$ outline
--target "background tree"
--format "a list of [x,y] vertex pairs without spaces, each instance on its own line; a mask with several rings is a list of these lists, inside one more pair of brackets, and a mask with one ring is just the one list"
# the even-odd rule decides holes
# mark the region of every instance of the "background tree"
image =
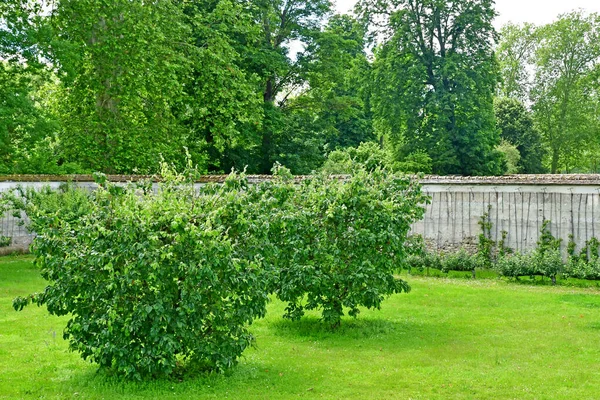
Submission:
[[242,169],[250,163],[251,169],[255,169],[254,162],[248,158],[236,159],[235,154],[246,152],[252,154],[256,154],[257,136],[249,127],[260,128],[264,115],[262,105],[262,96],[259,90],[260,81],[257,71],[246,67],[248,54],[253,54],[261,42],[260,29],[255,25],[250,7],[246,3],[229,0],[196,0],[184,3],[184,13],[193,38],[192,45],[187,53],[192,64],[191,80],[186,87],[187,100],[180,114],[182,122],[189,130],[186,144],[195,163],[207,162],[209,172],[229,172],[233,166]]
[[31,1],[15,1],[11,0],[0,3],[0,173],[51,173],[74,172],[69,168],[59,168],[58,163],[59,159],[56,140],[58,125],[49,102],[56,82],[55,76],[43,61],[37,45],[44,32],[35,29],[40,23],[42,10],[40,2]]
[[184,134],[174,114],[174,108],[183,98],[183,81],[189,75],[189,61],[181,50],[189,35],[179,8],[168,0],[160,0],[150,3],[139,0],[119,0],[108,2],[96,0],[62,0],[57,2],[50,19],[53,35],[48,54],[58,67],[65,97],[60,110],[63,127],[61,138],[64,156],[70,160],[77,160],[86,168],[111,172],[152,172],[157,170],[161,155],[171,160],[183,159]]
[[500,71],[502,79],[499,88],[499,94],[503,97],[516,98],[523,101],[527,100],[532,79],[530,67],[536,48],[538,38],[536,26],[528,23],[517,25],[509,23],[502,28],[500,32],[500,39],[496,51],[500,67]]
[[[265,113],[265,118],[260,129],[261,157],[259,171],[263,173],[270,173],[272,167],[277,158],[276,149],[281,134],[284,130],[280,107],[285,105],[286,101],[296,88],[304,84],[301,57],[293,58],[289,53],[289,46],[292,41],[299,41],[307,44],[311,42],[320,29],[322,20],[331,11],[332,3],[328,0],[257,0],[251,2],[255,22],[260,26],[262,40],[257,50],[250,56],[254,59],[251,67],[256,68],[261,78],[262,89]],[[287,93],[282,94],[286,89]]]
[[540,42],[535,56],[536,68],[535,83],[531,93],[536,121],[549,151],[550,159],[549,163],[552,174],[560,171],[569,172],[578,167],[583,150],[594,144],[597,133],[597,109],[594,101],[596,89],[592,83],[591,77],[600,59],[600,17],[596,14],[585,15],[581,11],[561,16],[556,22],[539,29]]
[[[392,10],[390,21],[391,35],[376,52],[374,86],[374,108],[393,146],[401,143],[401,153],[407,155],[419,150],[427,152],[433,160],[433,173],[473,175],[497,174],[502,172],[501,156],[494,148],[500,141],[495,127],[493,111],[493,96],[498,80],[498,68],[494,55],[493,46],[496,34],[492,23],[495,13],[492,0],[446,2],[431,0],[399,0],[387,2],[387,8]],[[367,11],[370,5],[365,3],[364,7]]]
[[17,173],[57,173],[74,171],[62,171],[58,169],[56,152],[54,151],[57,126],[51,115],[42,108],[39,102],[39,92],[35,88],[42,85],[38,81],[43,79],[36,70],[18,64],[0,61],[0,173],[10,174]]
[[497,98],[494,103],[495,115],[501,138],[517,148],[520,158],[516,165],[516,172],[528,174],[537,174],[544,173],[543,161],[544,153],[541,136],[534,126],[533,118],[531,114],[520,101],[515,98]]
[[[329,20],[327,25],[307,48],[301,60],[306,78],[306,83],[301,93],[287,101],[281,110],[287,121],[287,138],[278,149],[279,161],[290,168],[295,173],[309,173],[319,167],[323,162],[325,153],[332,150],[358,146],[364,142],[375,141],[370,105],[369,78],[371,74],[371,67],[365,52],[365,30],[353,17],[346,15],[335,15]],[[286,148],[286,144],[290,144],[294,147]]]

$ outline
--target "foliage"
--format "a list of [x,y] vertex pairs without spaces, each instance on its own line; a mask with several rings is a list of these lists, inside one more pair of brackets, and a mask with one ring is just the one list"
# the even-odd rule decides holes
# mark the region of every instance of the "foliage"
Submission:
[[565,275],[575,278],[589,280],[600,280],[600,260],[597,258],[591,261],[583,260],[585,259],[570,258],[565,267]]
[[499,152],[503,154],[506,165],[506,174],[512,175],[513,174],[518,174],[520,171],[519,165],[521,158],[518,148],[507,141],[503,140],[496,148]]
[[406,269],[408,273],[413,273],[413,270],[420,272],[426,271],[426,274],[429,275],[430,270],[443,270],[443,259],[441,255],[435,252],[427,251],[423,251],[425,252],[415,254],[411,253],[408,254],[405,260],[402,264],[402,268]]
[[538,249],[532,253],[524,254],[519,253],[501,258],[497,262],[496,267],[499,273],[503,276],[515,278],[523,276],[541,276],[551,278],[554,284],[558,274],[563,271],[563,262],[561,254],[559,250],[550,250],[543,252]]
[[10,246],[12,242],[12,238],[0,235],[0,248]]
[[518,99],[504,97],[495,99],[494,108],[497,126],[500,131],[501,138],[517,148],[519,155],[519,159],[514,158],[514,163],[517,171],[527,174],[538,174],[546,172],[543,165],[544,152],[541,136],[534,126],[534,121],[531,114]]
[[[182,364],[221,371],[233,366],[241,354],[254,340],[246,327],[256,318],[264,316],[267,301],[265,272],[259,257],[242,253],[247,247],[237,246],[236,232],[241,232],[250,223],[241,216],[232,219],[232,214],[249,199],[243,192],[244,180],[234,176],[223,186],[208,186],[197,190],[181,176],[169,176],[167,170],[166,179],[155,192],[150,185],[119,187],[104,183],[92,195],[76,190],[69,190],[52,195],[31,196],[25,207],[37,233],[32,249],[43,277],[50,282],[44,291],[13,301],[18,311],[31,302],[47,306],[49,312],[56,315],[71,315],[64,334],[72,350],[80,352],[82,357],[130,378],[170,375]],[[52,207],[56,201],[76,205],[83,198],[80,216],[66,219]],[[233,221],[229,228],[221,220]]]
[[[544,154],[537,150],[532,153],[535,169],[539,167],[539,157],[543,157],[545,165],[554,173],[560,172],[595,171],[597,166],[593,159],[599,148],[596,132],[598,127],[597,114],[599,101],[598,92],[597,66],[600,59],[600,48],[598,44],[599,16],[593,13],[587,14],[581,11],[561,15],[552,23],[541,26],[530,24],[517,25],[509,24],[502,29],[497,52],[503,77],[500,95],[514,99],[516,105],[518,101],[530,105],[535,123],[535,130],[541,135]],[[528,119],[517,116],[520,112],[513,106],[509,106],[514,112],[508,114],[508,121],[499,118],[499,127],[513,126],[523,133],[531,131]],[[518,146],[527,145],[535,137],[531,136],[522,143],[507,139]],[[522,152],[523,162],[530,157]]]
[[531,91],[536,122],[549,151],[549,163],[552,173],[574,171],[580,164],[584,151],[592,147],[597,149],[597,93],[598,85],[593,80],[596,65],[600,59],[600,16],[596,14],[585,15],[580,10],[562,16],[556,21],[539,29],[539,43],[535,55],[535,65],[536,71],[534,85]]
[[321,170],[326,174],[333,175],[350,174],[357,169],[365,169],[368,171],[385,168],[389,170],[393,169],[390,155],[376,143],[370,142],[362,143],[356,148],[351,147],[343,150],[337,150],[330,153]]
[[551,229],[551,220],[544,220],[540,229],[540,235],[539,239],[537,243],[537,247],[540,253],[544,253],[548,251],[559,251],[561,245],[562,239],[558,239],[552,234]]
[[257,138],[247,134],[248,126],[261,126],[264,117],[261,92],[257,89],[259,82],[259,77],[256,71],[246,67],[246,54],[254,52],[259,45],[261,36],[249,10],[242,3],[229,0],[184,2],[183,12],[186,24],[190,29],[193,40],[191,49],[188,53],[191,65],[191,79],[185,88],[187,96],[184,109],[179,116],[189,132],[186,143],[195,164],[207,163],[210,172],[229,171],[234,165],[242,169],[246,164],[240,165],[228,158],[233,149],[242,148],[249,149],[257,145]]
[[[330,0],[306,0],[294,1],[272,0],[261,0],[253,3],[250,8],[252,17],[260,30],[261,43],[251,52],[250,67],[259,71],[261,93],[264,101],[266,117],[258,133],[260,138],[260,152],[259,173],[269,173],[274,162],[278,161],[277,144],[286,137],[285,130],[277,127],[278,115],[293,91],[302,86],[305,80],[304,75],[306,68],[305,55],[297,55],[294,60],[287,47],[290,42],[296,40],[307,44],[312,42],[316,36],[323,20],[329,13],[332,7]],[[278,101],[278,95],[284,100]]]
[[[306,79],[306,84],[299,95],[293,96],[283,106],[282,111],[287,120],[288,126],[284,135],[290,137],[285,141],[293,143],[294,149],[286,149],[283,144],[279,145],[279,161],[287,166],[295,173],[305,173],[318,168],[323,162],[322,154],[327,150],[342,150],[349,147],[356,147],[365,142],[376,141],[370,105],[369,79],[371,75],[371,66],[365,53],[365,29],[349,15],[333,15],[321,32],[317,34],[301,55],[301,61]],[[304,160],[313,161],[312,168],[301,165]]]
[[230,367],[254,340],[246,326],[264,314],[269,291],[288,304],[285,317],[299,319],[306,310],[322,308],[324,321],[335,328],[346,311],[356,318],[360,306],[379,309],[386,296],[410,290],[407,283],[392,274],[410,251],[404,244],[412,223],[423,216],[425,198],[418,183],[405,176],[397,177],[376,166],[372,171],[357,167],[346,181],[319,174],[296,185],[289,170],[276,165],[273,180],[250,186],[244,175],[232,174],[225,183],[195,187],[193,180],[198,172],[192,169],[182,176],[163,166],[161,183],[154,187],[149,181],[125,186],[110,185],[103,174],[96,174],[99,187],[92,192],[66,184],[56,191],[46,188],[39,191],[21,188],[2,196],[7,208],[26,213],[31,222],[29,228],[37,234],[31,249],[48,285],[43,292],[13,300],[17,311],[32,303],[46,306],[51,314],[71,316],[63,335],[72,349],[101,367],[131,378],[170,376],[182,366],[222,371]]
[[420,173],[431,174],[433,171],[433,161],[429,155],[429,154],[422,150],[418,150],[414,152],[407,155],[402,161],[398,161],[393,164],[393,169],[407,173]]
[[426,200],[417,183],[406,177],[395,177],[384,170],[377,168],[370,172],[363,169],[356,169],[353,174],[345,180],[330,178],[321,173],[303,182],[286,209],[279,209],[281,214],[276,219],[281,226],[277,238],[279,247],[283,249],[278,261],[275,293],[278,298],[288,303],[285,316],[293,320],[301,318],[306,310],[321,308],[323,320],[332,327],[338,327],[345,308],[350,316],[357,317],[360,306],[379,309],[383,300],[389,295],[409,290],[408,284],[402,280],[394,277],[393,273],[406,257],[404,243],[412,223],[422,217],[424,212],[422,205]]
[[57,158],[52,148],[55,141],[57,125],[50,114],[41,106],[39,99],[41,90],[35,88],[41,86],[40,82],[48,77],[36,68],[2,61],[0,57],[0,173],[10,174],[19,173],[55,173],[59,171]]
[[475,276],[476,269],[482,267],[481,258],[477,255],[469,254],[465,249],[461,249],[457,252],[453,253],[447,255],[443,257],[442,262],[442,272],[457,271],[467,271],[472,272],[473,279]]
[[[599,16],[578,11],[560,16],[558,20],[545,26],[507,24],[498,36],[492,24],[495,13],[493,0],[446,2],[435,0],[360,0],[356,16],[332,14],[331,0],[258,0],[254,1],[214,0],[181,1],[103,0],[3,0],[0,9],[0,173],[83,173],[98,170],[108,173],[156,173],[161,157],[183,168],[187,153],[203,172],[222,173],[233,169],[269,174],[274,161],[284,164],[295,174],[308,174],[320,168],[330,153],[369,142],[378,143],[386,151],[390,169],[408,173],[490,175],[505,173],[507,157],[512,172],[600,172],[600,75]],[[517,148],[521,157],[515,168],[516,153],[499,139],[504,139]]]
[[516,99],[518,101],[527,101],[532,78],[531,73],[527,66],[532,63],[538,39],[537,27],[534,24],[526,23],[519,25],[508,23],[500,31],[500,40],[496,49],[496,53],[500,67],[500,71],[502,78],[499,91],[502,98]]
[[493,226],[490,217],[492,206],[489,205],[486,213],[481,216],[478,223],[482,231],[478,237],[478,249],[477,254],[480,259],[483,266],[487,268],[491,267],[494,260],[494,251],[495,243],[491,235],[491,231]]
[[14,217],[19,218],[27,214],[27,222],[22,219],[21,224],[27,223],[27,228],[30,232],[41,233],[45,232],[47,228],[61,223],[72,224],[77,224],[79,220],[94,211],[90,194],[84,190],[79,189],[73,184],[62,184],[56,191],[47,185],[38,190],[31,187],[25,187],[19,186],[11,191],[3,192],[0,198],[8,205],[7,209],[12,210]]
[[508,246],[507,243],[508,232],[503,230],[501,233],[501,238],[498,242],[497,246],[498,252],[498,257],[503,257],[505,256],[513,253],[513,249]]
[[444,2],[430,0],[362,1],[362,9],[376,21],[389,14],[389,38],[375,52],[373,102],[376,117],[390,146],[401,148],[404,155],[419,150],[427,152],[432,160],[434,174],[482,175],[502,173],[501,157],[495,148],[499,141],[498,133],[495,128],[493,110],[493,97],[498,79],[498,69],[493,48],[496,33],[492,24],[495,13],[492,0],[482,0],[463,2]]

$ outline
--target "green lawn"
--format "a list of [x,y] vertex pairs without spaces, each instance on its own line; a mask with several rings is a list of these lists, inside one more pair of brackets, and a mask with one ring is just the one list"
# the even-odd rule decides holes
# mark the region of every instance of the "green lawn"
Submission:
[[382,312],[363,311],[358,320],[344,319],[342,328],[334,334],[323,328],[314,315],[298,323],[282,321],[283,305],[277,302],[270,304],[268,317],[253,326],[258,348],[247,351],[239,365],[226,376],[214,375],[146,383],[124,383],[96,372],[96,368],[68,351],[61,334],[67,318],[50,317],[43,308],[30,307],[19,313],[12,310],[11,302],[14,297],[43,289],[44,283],[27,258],[1,258],[0,263],[0,398],[89,399],[292,399],[296,398],[337,399],[596,399],[600,397],[600,292],[595,289],[516,285],[497,280],[478,280],[408,277],[414,289],[410,294],[397,295],[385,302]]

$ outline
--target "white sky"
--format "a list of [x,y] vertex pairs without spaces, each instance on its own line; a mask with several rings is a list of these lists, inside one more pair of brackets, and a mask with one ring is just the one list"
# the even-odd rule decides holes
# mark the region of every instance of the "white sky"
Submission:
[[[538,25],[552,22],[560,14],[569,12],[576,9],[583,9],[589,12],[596,12],[600,13],[600,0],[496,0],[496,9],[500,15],[496,20],[496,27],[499,28],[508,22],[520,23],[525,22],[531,22]],[[357,0],[335,0],[338,12],[345,13],[351,11]]]

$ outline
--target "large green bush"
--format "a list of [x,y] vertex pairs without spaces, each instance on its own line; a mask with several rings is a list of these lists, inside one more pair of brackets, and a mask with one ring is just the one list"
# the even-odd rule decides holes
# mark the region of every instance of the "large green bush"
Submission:
[[322,309],[322,319],[333,327],[338,326],[346,308],[350,316],[358,316],[360,306],[371,308],[379,308],[383,300],[390,294],[408,291],[409,285],[392,274],[406,257],[404,244],[412,223],[422,218],[424,211],[422,205],[426,200],[417,183],[409,178],[396,176],[376,167],[371,173],[363,169],[354,170],[353,175],[343,180],[330,178],[322,174],[306,180],[285,195],[290,197],[284,208],[279,208],[271,219],[278,230],[271,235],[277,239],[276,247],[281,255],[276,261],[276,276],[274,288],[278,298],[288,303],[285,316],[292,319],[301,318],[305,310]]
[[[170,177],[154,191],[150,185],[121,188],[103,184],[92,196],[75,190],[47,196],[31,196],[26,207],[38,235],[31,249],[43,276],[50,282],[44,292],[14,300],[15,309],[21,309],[30,302],[46,306],[51,314],[71,316],[64,333],[71,349],[80,352],[83,357],[128,377],[159,376],[172,374],[180,364],[222,371],[233,365],[241,354],[254,340],[247,327],[256,318],[264,316],[267,300],[266,279],[261,260],[256,254],[242,254],[245,246],[236,247],[240,233],[249,225],[242,214],[234,215],[249,199],[243,188],[244,180],[234,176],[223,186],[212,185],[196,190],[192,184],[178,177]],[[63,218],[64,210],[52,210],[53,199],[59,201],[67,196],[88,199],[84,213],[73,219]]]

